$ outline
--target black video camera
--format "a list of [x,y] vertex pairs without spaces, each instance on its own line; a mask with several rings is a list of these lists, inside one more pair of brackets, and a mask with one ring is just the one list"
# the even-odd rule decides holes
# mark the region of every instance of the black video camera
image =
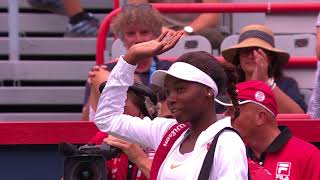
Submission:
[[69,143],[64,142],[59,144],[59,151],[65,156],[64,163],[64,180],[106,180],[106,176],[107,174],[105,165],[105,161],[116,157],[120,154],[121,150],[117,148],[110,146],[107,144],[103,143],[100,145],[85,145],[78,148],[77,147]]

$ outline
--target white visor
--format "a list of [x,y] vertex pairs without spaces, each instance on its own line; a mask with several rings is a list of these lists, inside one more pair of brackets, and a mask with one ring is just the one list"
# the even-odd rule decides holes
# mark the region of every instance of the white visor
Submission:
[[151,79],[151,83],[161,87],[164,87],[164,82],[166,75],[170,75],[176,78],[188,81],[195,82],[205,85],[213,89],[214,91],[214,96],[215,98],[218,93],[218,89],[216,84],[214,80],[209,76],[205,73],[199,69],[187,63],[181,62],[175,62],[167,71],[165,70],[157,70],[152,74]]

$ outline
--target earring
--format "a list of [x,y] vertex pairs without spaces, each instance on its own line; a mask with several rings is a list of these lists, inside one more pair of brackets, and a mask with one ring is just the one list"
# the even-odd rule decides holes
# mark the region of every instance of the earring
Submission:
[[210,91],[208,94],[209,98],[211,95]]

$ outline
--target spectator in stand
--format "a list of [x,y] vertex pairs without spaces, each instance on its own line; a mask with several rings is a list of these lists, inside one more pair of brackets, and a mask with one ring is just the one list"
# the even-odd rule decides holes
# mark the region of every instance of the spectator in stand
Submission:
[[[123,151],[117,157],[110,160],[106,162],[107,174],[107,180],[123,180],[125,179],[130,180],[140,180],[149,179],[150,172],[152,161],[154,155],[154,151],[149,149],[142,149],[139,145],[130,143],[128,142],[112,136],[100,131],[96,135],[89,143],[96,144],[101,144],[103,141],[110,145],[118,148]],[[127,98],[125,102],[124,114],[130,115],[136,117],[143,118],[146,116],[152,119],[156,117],[158,112],[157,103],[158,103],[156,94],[149,88],[140,84],[136,83],[129,87],[127,94]],[[105,82],[101,85],[96,87],[102,92],[105,85]]]
[[[274,93],[271,89],[265,82],[254,80],[251,80],[236,84],[240,107],[239,116],[232,122],[234,127],[240,134],[247,145],[247,155],[249,159],[258,162],[266,170],[273,175],[273,179],[308,180],[320,180],[320,151],[314,146],[292,135],[291,131],[286,127],[278,127],[276,117],[278,113],[278,108]],[[227,110],[224,115],[233,117],[235,111],[229,100],[219,98],[215,101],[221,104],[227,106]]]
[[[223,33],[221,29],[218,28],[220,19],[220,13],[163,13],[162,16],[164,20],[164,24],[163,31],[164,32],[169,30],[173,32],[176,31],[182,31],[186,35],[196,34],[197,35],[201,35],[207,38],[210,42],[213,48],[218,49],[220,48],[220,45],[227,33]],[[218,3],[222,0],[128,0],[128,3],[169,3],[173,5],[173,7],[175,3]]]
[[[116,32],[118,37],[121,39],[124,44],[126,49],[130,48],[133,45],[139,43],[148,41],[153,39],[160,35],[162,26],[162,21],[159,12],[152,8],[153,7],[149,4],[142,3],[144,4],[130,4],[123,6],[123,10],[113,21],[111,25],[113,32]],[[150,84],[149,80],[151,75],[155,70],[162,69],[166,70],[171,66],[172,62],[164,60],[159,60],[157,56],[146,58],[140,61],[137,68],[135,72],[140,78],[142,80],[143,84],[149,86]],[[86,88],[86,92],[84,105],[83,110],[83,120],[93,120],[95,111],[97,106],[100,93],[96,90],[90,92],[90,81],[87,82]],[[113,68],[116,64],[116,60],[103,66],[94,66],[89,73],[89,77],[96,76],[97,73],[105,74],[105,79],[101,79],[100,83],[106,81],[109,73]],[[156,89],[156,91],[160,93],[159,98],[160,101],[164,102],[165,96],[160,89],[153,86],[150,88]],[[166,107],[166,103],[162,103],[162,111],[161,115],[169,115],[168,111],[165,111]],[[87,116],[91,113],[90,117]]]
[[316,32],[317,36],[316,47],[316,51],[318,60],[316,73],[315,76],[315,84],[310,100],[308,109],[308,113],[310,114],[312,118],[320,118],[320,13],[319,13],[316,24]]
[[305,113],[307,109],[307,106],[304,100],[304,96],[300,92],[297,82],[292,78],[283,76],[283,68],[288,62],[289,58],[289,54],[282,50],[275,48],[273,33],[270,29],[263,25],[256,24],[254,25],[249,25],[242,28],[239,39],[238,44],[223,50],[222,49],[222,54],[226,61],[233,63],[236,67],[239,79],[237,81],[242,82],[250,80],[260,80],[266,82],[271,87],[276,98],[280,113]]
[[317,33],[317,38],[316,51],[318,60],[320,60],[320,12],[317,19],[316,25],[317,31],[316,29]]
[[49,11],[58,14],[64,15],[68,17],[69,17],[69,23],[67,27],[67,29],[64,35],[66,37],[96,37],[99,27],[99,20],[94,17],[91,13],[85,12],[83,8],[81,7],[80,0],[28,0],[29,4],[33,7],[37,9]]
[[[161,179],[197,179],[203,175],[205,179],[209,179],[213,180],[218,179],[239,180],[248,178],[247,160],[245,154],[245,147],[239,136],[231,130],[220,131],[227,127],[231,128],[231,121],[229,117],[220,119],[214,111],[215,107],[214,99],[220,92],[224,93],[226,89],[228,79],[224,70],[220,63],[212,56],[205,52],[193,52],[182,55],[178,59],[167,71],[163,70],[158,70],[153,73],[151,78],[151,82],[166,89],[168,107],[175,119],[158,117],[151,121],[147,120],[139,121],[137,117],[129,116],[123,114],[123,110],[128,87],[132,85],[134,73],[140,60],[160,54],[172,48],[183,34],[181,32],[177,32],[170,36],[166,36],[166,33],[160,35],[157,39],[131,46],[125,55],[120,57],[119,61],[110,74],[108,81],[100,97],[97,112],[95,118],[95,123],[100,130],[104,132],[109,132],[116,136],[125,137],[132,142],[136,142],[146,147],[157,149],[152,165],[150,176],[150,180]],[[230,82],[228,86],[228,91],[235,91],[234,86],[234,81]],[[205,157],[213,158],[208,162],[215,165],[201,166],[206,162]],[[218,132],[222,132],[218,140],[214,143],[213,139]],[[163,150],[168,146],[171,146],[165,155],[159,148]],[[215,153],[210,153],[206,156],[211,147],[215,147]],[[235,95],[234,102],[238,102]]]

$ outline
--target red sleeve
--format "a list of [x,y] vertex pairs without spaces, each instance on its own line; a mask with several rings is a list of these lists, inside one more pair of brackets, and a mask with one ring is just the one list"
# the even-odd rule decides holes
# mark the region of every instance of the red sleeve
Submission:
[[119,157],[118,158],[114,158],[108,161],[106,161],[107,171],[109,174],[106,176],[110,177],[115,180],[126,180],[127,173],[128,167],[128,159],[126,155],[127,154],[121,153]]
[[306,162],[306,167],[303,169],[306,171],[302,172],[302,179],[315,180],[320,180],[320,151],[317,149],[315,149],[311,155],[309,157]]
[[89,143],[97,145],[101,144],[103,141],[103,139],[108,137],[108,134],[104,132],[100,131],[89,141]]

